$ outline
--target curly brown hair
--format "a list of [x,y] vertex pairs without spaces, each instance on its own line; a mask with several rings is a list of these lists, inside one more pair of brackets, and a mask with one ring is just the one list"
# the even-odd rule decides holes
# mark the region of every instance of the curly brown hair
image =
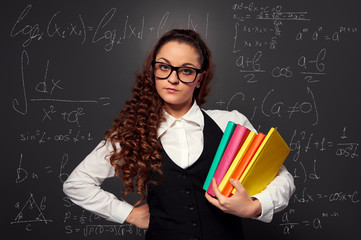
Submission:
[[132,91],[132,98],[125,103],[125,107],[113,121],[113,127],[105,132],[105,140],[110,142],[114,150],[110,154],[110,161],[115,170],[115,175],[121,178],[125,186],[122,196],[135,191],[143,197],[136,204],[141,203],[145,198],[149,181],[146,180],[151,172],[157,172],[163,177],[161,169],[162,159],[160,153],[162,149],[161,145],[157,137],[157,131],[160,124],[164,119],[163,101],[157,93],[155,86],[155,80],[152,66],[152,62],[163,45],[171,41],[189,44],[199,53],[201,65],[201,69],[206,72],[202,75],[202,79],[200,88],[196,88],[193,94],[194,99],[200,106],[205,103],[205,98],[209,92],[209,84],[213,76],[213,71],[212,60],[210,51],[198,33],[192,30],[188,30],[174,29],[164,34],[158,41],[146,59],[144,63],[142,72],[136,76],[136,84]]

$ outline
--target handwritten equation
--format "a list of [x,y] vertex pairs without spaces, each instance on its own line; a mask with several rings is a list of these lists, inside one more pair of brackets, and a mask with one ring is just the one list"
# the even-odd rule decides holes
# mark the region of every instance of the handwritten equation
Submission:
[[146,230],[137,228],[130,224],[102,224],[102,218],[94,214],[84,210],[78,210],[72,209],[75,205],[66,197],[63,198],[64,205],[68,211],[65,211],[64,216],[65,232],[66,235],[80,235],[84,237],[96,236],[101,237],[107,237],[134,236],[137,238],[144,238]]
[[266,92],[264,96],[251,96],[243,92],[238,92],[233,95],[227,102],[222,100],[222,99],[216,103],[220,107],[225,106],[227,110],[231,110],[236,109],[244,104],[248,104],[250,110],[252,111],[243,113],[252,121],[256,116],[260,116],[269,118],[273,117],[281,119],[285,118],[290,120],[302,118],[303,119],[307,119],[310,124],[314,126],[319,123],[319,116],[316,97],[312,90],[308,86],[303,92],[299,91],[305,95],[303,96],[299,96],[299,100],[293,101],[281,98],[279,94],[279,90],[273,89],[273,88],[267,92]]
[[66,142],[71,143],[77,143],[83,141],[93,141],[94,139],[91,133],[89,132],[84,133],[80,130],[66,129],[64,132],[50,133],[47,131],[37,129],[33,131],[29,131],[22,133],[21,132],[18,139],[22,142],[42,144],[51,143],[51,144],[56,143]]
[[[61,85],[61,80],[57,80],[54,78],[48,76],[49,64],[48,60],[45,66],[43,80],[37,83],[32,85],[34,88],[30,88],[27,81],[33,77],[25,75],[25,73],[30,65],[30,57],[27,51],[23,50],[20,58],[21,80],[20,78],[21,100],[17,97],[13,99],[12,104],[13,109],[18,113],[24,115],[28,115],[29,101],[34,103],[38,102],[55,103],[90,104],[99,104],[102,106],[106,106],[110,104],[110,98],[107,96],[96,99],[68,99],[56,98],[52,97],[55,92],[62,92],[65,90]],[[75,110],[60,113],[63,119],[69,122],[76,122],[79,127],[79,117],[85,114],[83,108],[80,107]],[[46,119],[51,120],[50,114],[51,115],[57,112],[52,104],[49,108],[43,109],[44,113],[42,120],[43,121]],[[42,97],[36,98],[29,98],[29,91],[36,93],[41,94]]]
[[[326,59],[327,49],[323,48],[314,54],[314,56],[310,56],[300,55],[297,60],[296,58],[293,63],[287,63],[288,65],[275,66],[271,67],[271,70],[267,70],[264,68],[263,53],[261,50],[257,51],[254,55],[249,56],[241,55],[236,59],[235,64],[239,70],[241,74],[241,80],[249,84],[253,84],[259,82],[258,76],[263,76],[260,78],[270,77],[276,79],[290,79],[301,77],[305,83],[314,83],[319,82],[324,79],[327,74],[326,69]],[[235,53],[241,50],[234,50]],[[270,67],[268,62],[267,67]]]
[[314,133],[308,133],[305,131],[297,132],[297,130],[294,130],[291,140],[289,144],[292,153],[294,151],[293,158],[292,156],[293,161],[297,161],[301,155],[301,151],[305,153],[313,149],[318,150],[321,152],[326,151],[332,150],[334,152],[335,156],[354,159],[360,156],[358,147],[360,142],[348,141],[349,136],[347,134],[347,127],[344,127],[340,133],[339,139],[336,141],[329,140],[325,136],[320,139],[315,139]]
[[343,38],[350,34],[354,34],[358,32],[358,26],[345,26],[341,25],[332,27],[328,26],[309,26],[312,20],[308,11],[303,11],[285,10],[284,5],[264,6],[254,2],[246,3],[242,2],[242,3],[232,5],[233,15],[233,19],[235,22],[235,26],[234,47],[246,47],[257,48],[266,47],[270,49],[276,49],[280,43],[282,35],[287,34],[287,31],[283,30],[289,25],[296,25],[297,22],[305,23],[307,26],[303,28],[293,36],[296,41],[322,41],[326,42],[330,41],[335,42],[341,42]]
[[35,170],[31,165],[29,157],[25,159],[26,163],[24,163],[24,156],[21,152],[18,166],[16,170],[16,176],[15,183],[18,184],[25,182],[23,181],[36,180],[44,180],[48,178],[47,175],[51,175],[55,174],[61,184],[65,182],[69,175],[67,170],[65,168],[69,160],[69,154],[64,153],[61,158],[57,159],[59,161],[55,161],[49,162],[44,164],[42,168],[39,168],[39,165]]
[[[13,26],[10,32],[10,37],[21,37],[25,39],[21,46],[26,48],[34,41],[38,41],[55,38],[60,39],[68,39],[72,38],[79,39],[82,45],[89,41],[93,44],[103,44],[105,51],[111,51],[117,45],[122,45],[127,40],[142,40],[145,33],[155,33],[159,37],[170,16],[170,12],[166,11],[162,16],[158,25],[146,26],[146,20],[144,15],[139,19],[134,19],[127,15],[121,16],[121,20],[115,20],[116,16],[117,8],[113,7],[94,25],[88,23],[84,16],[80,13],[69,20],[65,20],[62,11],[57,11],[51,15],[46,23],[27,24],[27,19],[32,17],[32,10],[33,6],[30,4],[22,11]],[[191,15],[187,16],[187,27],[200,31],[199,24],[195,23]],[[207,13],[203,24],[206,38],[208,30],[209,14]]]

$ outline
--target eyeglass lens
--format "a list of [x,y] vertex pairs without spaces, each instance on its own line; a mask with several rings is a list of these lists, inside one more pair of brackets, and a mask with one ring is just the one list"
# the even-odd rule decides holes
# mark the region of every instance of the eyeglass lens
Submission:
[[172,67],[171,65],[163,63],[155,63],[154,66],[154,75],[159,78],[164,79],[169,77],[173,71],[173,70],[177,70],[177,75],[179,79],[180,80],[184,82],[193,82],[195,79],[197,75],[197,71],[195,69],[187,67],[178,67],[180,68]]

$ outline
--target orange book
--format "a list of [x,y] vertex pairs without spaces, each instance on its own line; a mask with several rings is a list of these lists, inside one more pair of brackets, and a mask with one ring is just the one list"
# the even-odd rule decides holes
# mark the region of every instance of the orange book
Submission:
[[[290,152],[290,149],[278,132],[275,128],[271,128],[267,135],[261,144],[239,180],[243,186],[250,196],[252,196],[259,193],[266,188],[269,183],[274,179],[277,173]],[[234,188],[232,192],[233,194],[237,191]]]
[[[244,171],[247,167],[249,163],[258,149],[262,142],[266,136],[262,133],[258,133],[258,134],[253,141],[246,154],[237,168],[231,178],[238,180],[240,179]],[[234,187],[233,186],[229,181],[223,190],[222,194],[227,197],[231,196],[232,191]]]

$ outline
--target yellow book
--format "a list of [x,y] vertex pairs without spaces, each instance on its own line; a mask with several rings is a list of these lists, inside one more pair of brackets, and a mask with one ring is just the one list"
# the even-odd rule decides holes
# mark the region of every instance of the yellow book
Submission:
[[242,146],[235,157],[233,161],[222,180],[218,188],[222,192],[229,181],[229,180],[241,162],[244,156],[248,150],[254,139],[257,134],[251,131],[250,131],[247,137]]
[[[273,180],[289,153],[290,149],[276,129],[271,128],[252,159],[248,166],[239,180],[242,184],[250,196],[257,194],[264,190],[269,183]],[[234,189],[232,193],[234,194],[236,190]]]

